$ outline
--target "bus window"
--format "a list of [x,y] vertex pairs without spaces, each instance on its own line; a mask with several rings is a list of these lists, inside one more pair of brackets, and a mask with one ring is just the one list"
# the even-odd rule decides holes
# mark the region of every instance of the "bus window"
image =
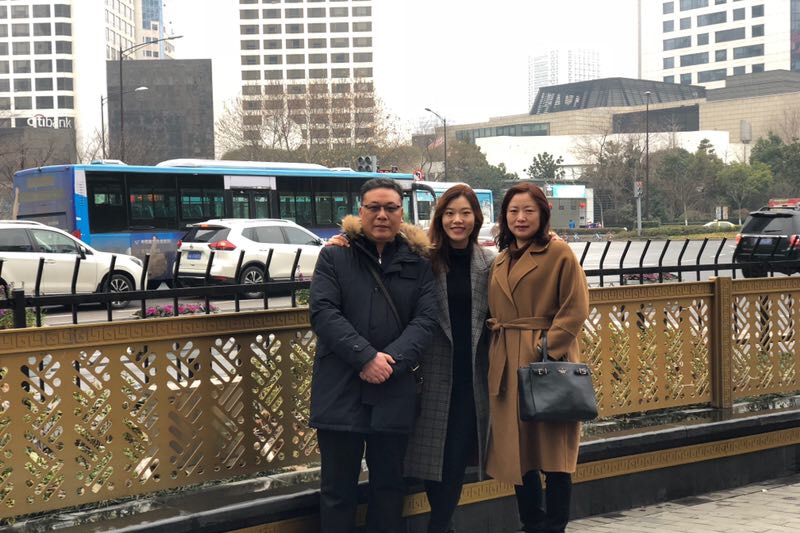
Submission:
[[280,218],[287,219],[292,221],[302,226],[312,226],[311,196],[306,194],[293,194],[289,192],[282,192],[280,195]]
[[317,194],[316,199],[316,211],[317,225],[331,225],[338,224],[348,214],[347,205],[347,197],[345,193],[332,193],[322,192]]
[[216,218],[224,218],[224,190],[221,177],[216,176],[179,176],[178,181],[178,189],[180,201],[180,209],[181,219],[186,222],[194,222]]
[[105,177],[88,174],[87,179],[89,216],[90,232],[95,233],[106,233],[125,229],[126,225],[125,208],[123,204],[124,192],[124,184],[121,176]]
[[430,224],[431,219],[435,205],[435,201],[432,195],[426,191],[418,190],[420,191],[416,191],[417,199],[417,221],[423,228],[427,228]]
[[173,229],[177,226],[177,192],[173,176],[128,176],[128,190],[130,206],[130,223],[132,227],[160,228]]

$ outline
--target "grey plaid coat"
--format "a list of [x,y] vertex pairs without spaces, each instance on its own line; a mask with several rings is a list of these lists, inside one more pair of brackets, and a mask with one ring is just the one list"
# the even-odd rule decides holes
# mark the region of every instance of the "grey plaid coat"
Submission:
[[[421,411],[409,440],[404,466],[405,476],[428,480],[441,481],[446,434],[451,394],[453,353],[448,305],[446,274],[438,274],[436,281],[439,325],[434,332],[434,340],[429,350],[423,352],[420,361],[424,379],[421,402]],[[488,371],[488,332],[485,326],[488,310],[488,282],[495,251],[473,245],[470,268],[472,295],[472,343],[473,381],[478,433],[478,442],[480,475],[483,477],[486,440],[489,414],[487,375]]]

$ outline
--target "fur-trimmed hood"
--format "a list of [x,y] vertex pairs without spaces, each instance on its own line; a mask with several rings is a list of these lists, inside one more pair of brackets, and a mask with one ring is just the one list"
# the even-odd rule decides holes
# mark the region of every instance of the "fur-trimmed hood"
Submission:
[[[420,228],[411,224],[403,223],[400,228],[399,236],[405,240],[412,251],[417,254],[423,257],[428,257],[432,246],[425,232]],[[352,240],[364,236],[360,217],[349,215],[342,220],[341,227],[348,238]]]

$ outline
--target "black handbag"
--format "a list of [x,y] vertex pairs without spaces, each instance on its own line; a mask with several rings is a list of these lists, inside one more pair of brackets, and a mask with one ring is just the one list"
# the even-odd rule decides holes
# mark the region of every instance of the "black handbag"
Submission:
[[591,420],[597,417],[597,407],[590,369],[587,364],[548,359],[546,332],[542,332],[540,349],[542,357],[541,362],[535,362],[518,369],[518,385],[520,418],[524,421],[582,421]]

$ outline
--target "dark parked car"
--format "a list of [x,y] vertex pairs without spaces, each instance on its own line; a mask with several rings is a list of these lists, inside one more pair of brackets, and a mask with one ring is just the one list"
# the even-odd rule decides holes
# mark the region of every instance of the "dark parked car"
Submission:
[[[733,259],[736,263],[763,262],[759,264],[753,264],[741,267],[744,277],[761,277],[767,275],[770,270],[787,274],[800,272],[800,222],[800,209],[788,207],[766,207],[750,213],[744,222]],[[797,260],[796,264],[781,264],[780,261]],[[768,261],[773,263],[771,267],[766,266]]]

